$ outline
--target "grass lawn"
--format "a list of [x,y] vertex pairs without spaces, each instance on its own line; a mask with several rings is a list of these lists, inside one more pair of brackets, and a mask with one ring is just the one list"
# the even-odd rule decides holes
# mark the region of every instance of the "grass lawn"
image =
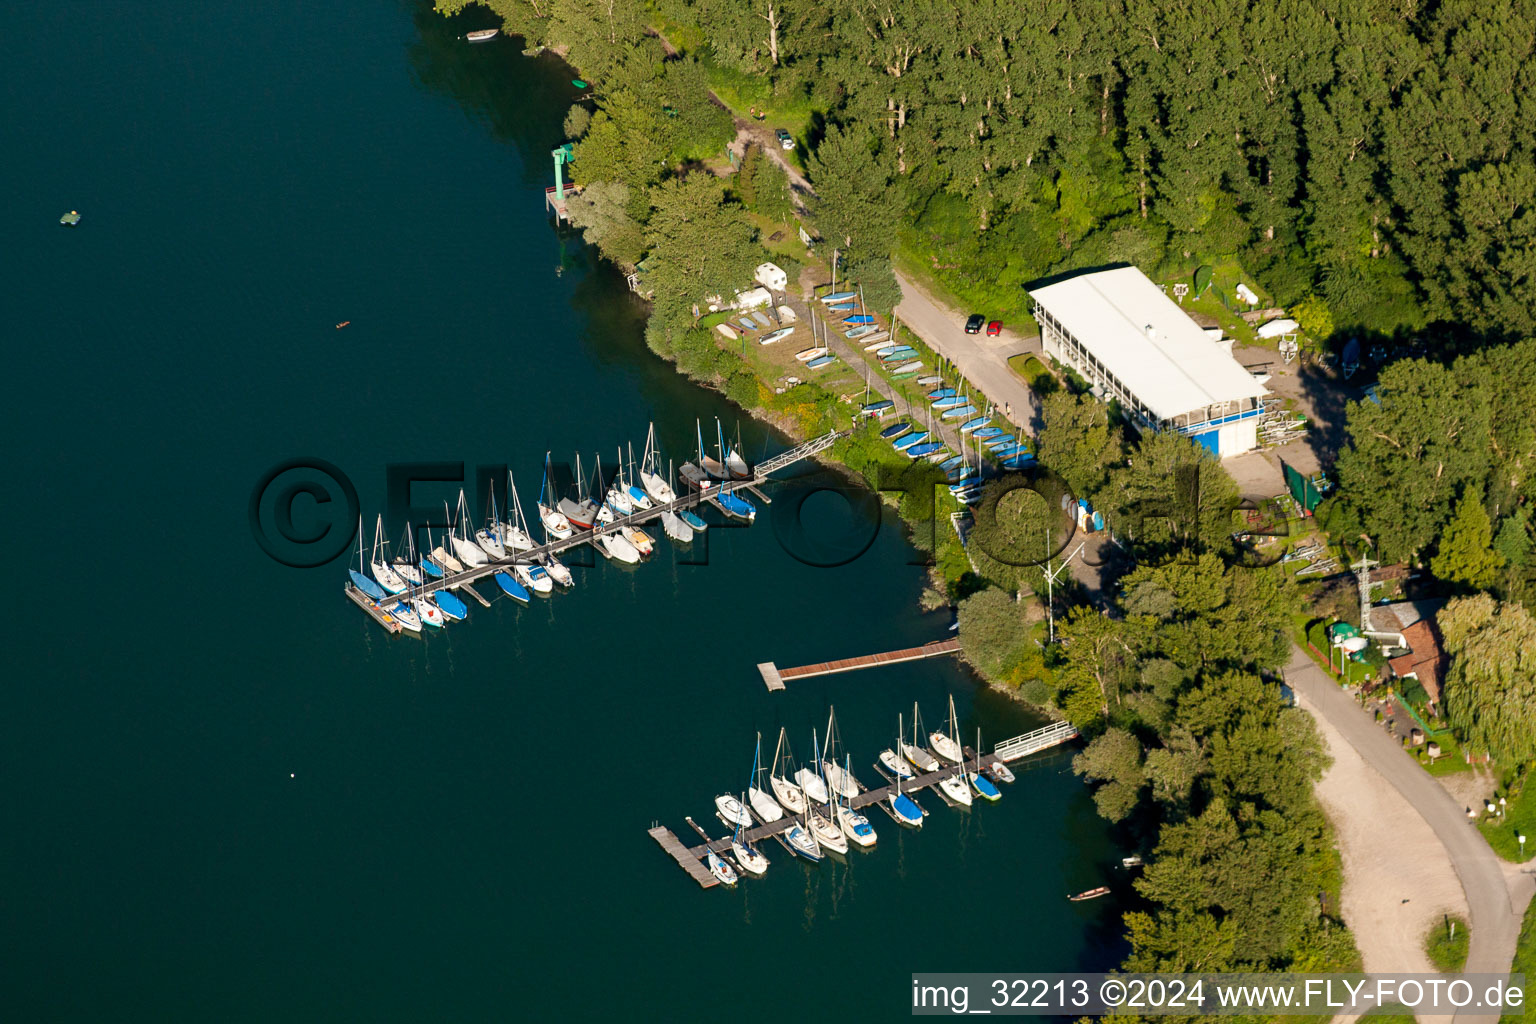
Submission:
[[1375,1024],[1417,1024],[1416,1018],[1404,1007],[1400,1005],[1388,1005],[1373,1010],[1363,1015],[1362,1019],[1368,1019]]
[[1054,376],[1046,366],[1033,354],[1018,354],[1008,360],[1010,368],[1021,377],[1036,394],[1043,396],[1056,390],[1059,386]]
[[[1514,862],[1527,861],[1536,856],[1536,787],[1528,774],[1519,793],[1512,798],[1504,794],[1509,799],[1504,820],[1500,823],[1497,819],[1479,823],[1479,827],[1496,853],[1505,859]],[[1527,836],[1523,856],[1516,835]],[[1529,917],[1527,925],[1529,931]]]
[[1465,964],[1469,941],[1469,932],[1465,921],[1457,916],[1445,916],[1433,927],[1425,940],[1425,951],[1432,963],[1442,972],[1459,972]]
[[[1517,942],[1517,947],[1511,969],[1511,973],[1525,975],[1527,980],[1527,992],[1536,976],[1536,899],[1527,908],[1521,933]],[[1534,1016],[1528,1006],[1502,1016],[1500,1024],[1511,1024],[1528,1019],[1528,1016]]]

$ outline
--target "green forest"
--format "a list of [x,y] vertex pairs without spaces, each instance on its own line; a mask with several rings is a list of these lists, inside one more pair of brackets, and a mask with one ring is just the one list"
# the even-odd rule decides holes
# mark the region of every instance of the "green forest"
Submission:
[[[1163,277],[1200,263],[1237,264],[1282,306],[1305,302],[1311,324],[1389,336],[1445,320],[1483,334],[1520,334],[1531,326],[1536,232],[1532,97],[1536,5],[1518,0],[1283,0],[1270,4],[1103,0],[1027,4],[762,0],[484,0],[528,44],[558,47],[596,88],[596,110],[576,163],[581,181],[620,181],[631,188],[623,208],[637,224],[650,218],[645,189],[730,138],[729,120],[707,104],[706,90],[767,112],[799,140],[818,199],[811,212],[824,238],[838,239],[871,288],[892,256],[934,276],[954,294],[1022,310],[1021,284],[1047,274],[1123,260]],[[613,255],[630,261],[652,249],[643,233],[628,232]],[[458,10],[467,0],[438,0],[441,10]]]

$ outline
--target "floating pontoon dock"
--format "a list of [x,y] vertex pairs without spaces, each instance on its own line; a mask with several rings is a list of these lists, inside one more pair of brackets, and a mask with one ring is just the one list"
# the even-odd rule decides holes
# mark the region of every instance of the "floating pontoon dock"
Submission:
[[771,662],[757,664],[758,668],[768,689],[772,691],[784,690],[786,681],[928,658],[960,652],[958,637],[931,642],[924,646],[781,669]]
[[[1068,741],[1079,734],[1069,722],[1057,722],[1050,725],[999,744],[993,753],[979,757],[970,747],[962,747],[965,760],[963,765],[947,764],[933,772],[922,774],[901,783],[902,793],[911,793],[931,787],[963,770],[974,770],[978,763],[982,769],[994,763],[1012,761]],[[708,888],[718,884],[703,862],[707,853],[725,854],[730,851],[732,836],[687,847],[670,829],[654,824],[647,832],[701,887]],[[805,824],[805,815],[786,815],[777,821],[765,823],[748,807],[758,825],[741,831],[742,839],[752,845],[765,838],[776,838],[794,824]],[[856,810],[875,805],[886,806],[887,798],[896,787],[890,784],[867,790],[859,783],[860,793],[847,802]],[[690,818],[684,818],[702,837],[706,834]]]
[[[690,509],[713,499],[716,488],[701,492],[684,487],[684,492],[674,501],[644,509],[589,530],[578,531],[568,538],[551,542],[457,573],[450,573],[388,597],[381,603],[373,602],[349,584],[345,587],[348,598],[361,607],[390,632],[400,632],[402,626],[387,612],[387,606],[444,589],[465,592],[489,608],[490,602],[470,586],[473,582],[520,564],[535,564],[546,554],[554,554],[595,541],[597,537],[657,520],[664,512]],[[833,431],[773,456],[757,464],[751,479],[725,482],[731,490],[757,488],[769,482],[772,474],[824,451],[845,435],[847,431]]]

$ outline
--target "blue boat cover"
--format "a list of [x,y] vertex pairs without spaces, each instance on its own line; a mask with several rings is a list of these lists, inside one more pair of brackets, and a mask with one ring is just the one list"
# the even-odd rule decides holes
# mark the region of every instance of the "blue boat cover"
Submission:
[[736,321],[744,330],[749,331],[756,330],[757,326],[754,322],[744,319]]
[[874,316],[866,314],[854,314],[844,319],[843,322],[850,325],[862,325],[874,323]]
[[862,411],[869,413],[886,410],[894,407],[894,402],[890,400],[883,400],[867,404],[862,407]]
[[901,450],[920,443],[928,437],[928,431],[911,433],[897,439],[893,444],[896,449]]
[[1005,433],[1005,429],[998,427],[988,427],[983,429],[979,429],[974,432],[977,439],[983,439],[995,437]]
[[841,303],[829,304],[826,307],[828,311],[835,312],[847,312],[852,311],[855,307],[855,303],[851,301]]
[[997,450],[1010,444],[1016,441],[1015,435],[1008,434],[1005,434],[988,439],[987,446],[991,450]]
[[831,355],[823,355],[807,362],[806,366],[811,369],[818,369],[835,361],[835,357]]
[[928,442],[930,443],[918,444],[906,450],[909,457],[914,459],[923,457],[944,449],[946,446],[941,442]]
[[888,440],[894,439],[903,433],[911,429],[910,424],[904,421],[885,428],[881,433],[881,437]]
[[851,291],[842,291],[828,294],[820,297],[820,301],[827,303],[852,299],[857,297],[857,292]]
[[928,394],[928,399],[937,400],[952,397],[957,394],[956,390],[951,388],[942,388]]
[[373,580],[356,570],[348,570],[355,587],[367,596],[375,601],[382,601],[386,596],[384,590]]
[[732,493],[722,492],[715,497],[718,503],[724,510],[733,515],[743,518],[752,518],[755,514],[755,507],[749,502]]
[[526,603],[530,598],[529,592],[508,573],[504,572],[496,572],[493,577],[495,581],[506,594],[516,600]]
[[963,433],[970,433],[976,431],[990,422],[990,417],[983,415],[966,422],[960,428]]
[[467,617],[468,609],[464,602],[455,595],[445,590],[439,590],[430,595],[445,615],[455,619],[463,619]]
[[974,406],[967,404],[965,405],[949,409],[943,412],[942,418],[946,420],[954,420],[972,416],[977,412]]
[[946,460],[942,463],[940,468],[946,471],[959,466],[964,462],[965,456],[961,455],[958,455]]
[[705,521],[690,510],[686,509],[678,509],[678,516],[691,528],[697,531],[701,531],[707,528]]
[[977,791],[988,798],[994,798],[1002,796],[1000,792],[993,782],[985,776],[978,773],[972,776],[972,782]]
[[922,818],[922,811],[914,801],[905,794],[899,794],[892,803],[893,809],[902,820],[920,822]]

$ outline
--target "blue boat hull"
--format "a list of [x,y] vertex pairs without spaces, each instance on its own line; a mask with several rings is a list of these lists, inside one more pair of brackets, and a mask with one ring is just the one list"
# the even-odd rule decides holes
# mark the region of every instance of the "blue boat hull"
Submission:
[[900,794],[892,803],[892,807],[901,823],[914,826],[921,826],[923,818],[922,811],[913,800],[904,794]]
[[349,570],[349,574],[355,587],[364,594],[375,601],[381,601],[385,599],[386,595],[383,589],[373,580],[356,570]]
[[446,591],[437,591],[432,594],[432,598],[446,617],[456,620],[464,620],[468,614],[468,607],[455,595]]
[[893,440],[911,429],[910,423],[904,423],[895,424],[884,429],[881,433],[881,438],[888,440]]
[[498,572],[494,574],[493,579],[506,595],[524,604],[529,603],[530,597],[529,592],[508,573],[504,572]]
[[422,572],[428,576],[435,579],[439,579],[443,577],[444,573],[443,569],[433,562],[428,559],[421,559],[419,563],[419,567]]
[[845,318],[842,322],[849,325],[864,325],[874,323],[874,317],[870,315],[860,314],[856,314]]
[[897,439],[892,445],[899,451],[921,443],[928,437],[928,432],[919,432],[917,433],[910,433]]
[[679,517],[691,528],[696,531],[702,531],[708,528],[705,521],[690,510],[684,509],[680,509],[678,512]]

